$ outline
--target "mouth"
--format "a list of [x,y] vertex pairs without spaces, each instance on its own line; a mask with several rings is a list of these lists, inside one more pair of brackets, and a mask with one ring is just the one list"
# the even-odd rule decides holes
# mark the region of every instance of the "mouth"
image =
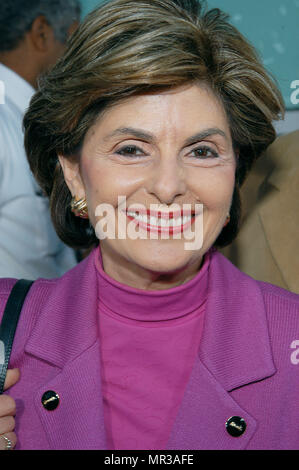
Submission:
[[146,230],[149,232],[164,233],[171,234],[180,233],[189,228],[193,223],[197,215],[194,211],[185,211],[165,212],[138,209],[137,211],[130,209],[125,212],[130,221],[132,221],[141,228]]

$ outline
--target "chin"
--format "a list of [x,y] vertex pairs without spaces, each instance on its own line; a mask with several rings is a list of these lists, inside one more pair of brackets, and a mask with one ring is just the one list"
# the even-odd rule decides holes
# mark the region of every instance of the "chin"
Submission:
[[152,254],[149,251],[145,256],[141,254],[138,258],[135,255],[134,257],[137,264],[144,269],[157,273],[165,274],[169,273],[173,273],[181,271],[189,265],[191,260],[189,255],[183,254],[180,257],[177,253],[169,255],[169,254],[158,253]]

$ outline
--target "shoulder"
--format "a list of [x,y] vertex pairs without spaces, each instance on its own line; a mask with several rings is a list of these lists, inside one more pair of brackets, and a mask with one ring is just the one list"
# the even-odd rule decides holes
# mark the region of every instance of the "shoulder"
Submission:
[[4,130],[6,127],[6,121],[5,117],[1,111],[1,104],[0,107],[0,157],[2,160],[5,154],[4,151],[4,147],[6,136],[5,138]]
[[256,281],[262,293],[264,300],[268,318],[270,322],[274,322],[277,326],[280,324],[280,320],[287,326],[293,327],[294,323],[299,326],[299,295],[291,292],[280,287],[264,282]]
[[[289,179],[297,176],[297,172],[299,169],[299,130],[286,134],[278,137],[271,145],[266,152],[267,157],[271,159],[272,165],[272,171],[269,176],[269,182],[275,185],[284,183],[290,191],[290,186]],[[283,154],[283,160],[281,157]],[[279,181],[277,175],[279,175]]]
[[[43,300],[48,297],[53,289],[54,289],[57,282],[59,282],[59,279],[48,280],[46,279],[40,279],[35,281],[28,294],[26,298],[25,302],[33,303],[36,307],[42,304]],[[15,284],[17,283],[18,279],[2,278],[0,281],[0,321],[1,321],[8,299]],[[33,312],[37,310],[31,309],[27,311]]]
[[277,158],[277,163],[281,163],[281,153],[290,153],[294,159],[294,163],[298,164],[298,153],[299,133],[299,129],[294,131],[280,136],[268,147],[267,152]]
[[[10,109],[5,105],[0,105],[0,163],[5,159],[10,150],[15,144],[15,142],[20,140],[19,135],[21,131],[21,126],[18,131],[14,123],[14,118]],[[6,160],[3,164],[6,164]]]
[[277,300],[279,299],[291,302],[294,302],[294,304],[299,306],[299,294],[294,293],[278,286],[274,285],[270,283],[260,281],[256,281],[263,293],[265,297],[272,297]]
[[241,271],[228,259],[221,253],[217,251],[214,251],[213,256],[214,262],[217,266],[218,276],[225,278],[224,282],[229,291],[233,290],[236,291],[242,286],[242,292],[252,295],[260,293],[262,297],[267,310],[276,311],[293,311],[299,313],[299,295],[277,286],[266,282],[259,281]]
[[220,285],[222,295],[230,298],[230,308],[239,311],[243,311],[246,307],[246,311],[253,322],[258,310],[263,313],[271,339],[272,344],[279,347],[283,344],[291,344],[298,334],[299,328],[299,295],[277,286],[269,283],[256,280],[241,271],[224,256],[220,253],[216,251],[214,263],[218,265],[217,281],[218,289]]
[[[294,360],[290,361],[290,356],[294,353],[293,349],[299,345],[299,295],[272,284],[256,280],[239,270],[225,257],[217,252],[214,257],[213,282],[213,288],[211,292],[217,297],[217,303],[213,303],[215,309],[220,304],[226,313],[230,312],[234,325],[239,325],[241,331],[243,327],[243,322],[247,322],[245,327],[255,336],[259,335],[259,327],[263,326],[263,332],[267,331],[276,367],[282,369],[289,370],[289,366],[294,364]],[[265,337],[260,336],[260,341],[265,344]],[[298,353],[298,364],[299,362],[299,351]]]
[[3,139],[5,134],[6,134],[5,131],[10,128],[11,124],[12,116],[12,111],[8,105],[7,104],[3,105],[0,105],[0,135]]
[[[83,283],[89,286],[92,275],[92,269],[94,265],[94,255],[92,252],[88,257],[69,270],[59,278],[47,279],[42,278],[35,280],[26,298],[24,305],[31,307],[23,309],[27,316],[36,315],[47,305],[49,309],[62,305],[65,300],[77,297],[84,297],[89,293],[85,286],[81,288]],[[0,321],[1,321],[7,301],[13,287],[18,279],[0,278]]]

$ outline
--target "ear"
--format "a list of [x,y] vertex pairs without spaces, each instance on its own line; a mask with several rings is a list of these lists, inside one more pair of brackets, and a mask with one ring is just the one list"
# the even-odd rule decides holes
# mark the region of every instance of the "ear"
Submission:
[[36,51],[43,53],[47,52],[48,50],[54,35],[53,30],[43,15],[39,15],[41,16],[36,17],[32,24],[31,28],[28,34],[29,34],[32,43]]
[[75,197],[78,199],[84,198],[86,197],[85,193],[85,189],[80,172],[79,162],[77,157],[66,157],[62,155],[58,155],[58,157],[64,176],[65,181],[73,197]]

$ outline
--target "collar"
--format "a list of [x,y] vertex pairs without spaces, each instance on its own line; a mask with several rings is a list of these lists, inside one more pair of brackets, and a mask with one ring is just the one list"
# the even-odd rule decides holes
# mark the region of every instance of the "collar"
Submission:
[[[273,375],[276,371],[273,361],[263,295],[258,282],[241,272],[217,251],[212,251],[204,325],[198,357],[204,365],[221,384],[228,391],[241,386]],[[97,274],[94,262],[95,250],[89,256],[61,278],[52,281],[38,280],[29,294],[27,309],[35,311],[36,321],[25,348],[26,352],[36,356],[61,368],[68,362],[87,350],[98,338],[97,313],[97,301],[98,297]]]
[[4,84],[5,95],[5,99],[7,98],[17,106],[20,111],[24,114],[29,106],[31,99],[35,92],[35,89],[25,80],[15,72],[11,69],[0,63],[0,79]]
[[201,267],[193,278],[187,282],[179,286],[166,289],[156,290],[145,290],[132,287],[119,282],[107,275],[103,268],[103,265],[100,246],[94,257],[97,273],[99,298],[99,302],[116,315],[143,322],[154,322],[158,323],[184,317],[194,312],[203,306],[206,300],[207,294],[210,256],[210,251],[206,253]]

